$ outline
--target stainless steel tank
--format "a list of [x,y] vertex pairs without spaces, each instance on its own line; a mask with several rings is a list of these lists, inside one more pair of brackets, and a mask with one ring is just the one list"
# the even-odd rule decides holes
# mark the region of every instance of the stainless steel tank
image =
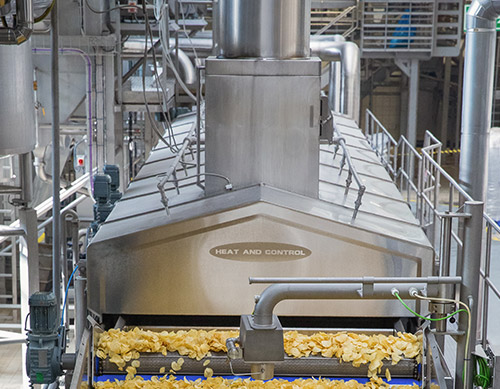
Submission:
[[310,53],[309,43],[310,29],[310,10],[311,4],[310,0],[219,0],[213,3],[216,15],[215,30],[216,44],[215,49],[216,55],[228,58],[264,58],[283,59],[309,57]]
[[33,80],[33,70],[31,44],[27,42],[19,46],[15,45],[0,45],[0,155],[27,153],[35,148],[36,137]]

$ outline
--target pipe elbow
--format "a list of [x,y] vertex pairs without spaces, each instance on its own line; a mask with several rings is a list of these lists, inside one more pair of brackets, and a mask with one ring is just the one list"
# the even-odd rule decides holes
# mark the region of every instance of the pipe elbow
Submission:
[[471,5],[467,13],[466,18],[466,30],[477,28],[489,28],[493,27],[497,17],[500,13],[500,0],[474,0]]

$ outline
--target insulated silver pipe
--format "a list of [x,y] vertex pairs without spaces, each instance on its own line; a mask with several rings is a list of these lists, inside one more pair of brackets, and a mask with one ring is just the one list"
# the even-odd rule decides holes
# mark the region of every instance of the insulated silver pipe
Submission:
[[[468,304],[471,312],[471,325],[469,331],[469,346],[467,351],[467,340],[466,336],[460,337],[457,342],[457,350],[456,371],[455,378],[457,383],[456,387],[473,388],[473,364],[471,360],[472,354],[476,349],[477,337],[477,321],[479,310],[479,296],[481,261],[483,217],[484,207],[483,202],[473,201],[469,201],[465,203],[464,211],[472,216],[464,220],[463,257],[457,266],[457,272],[463,275],[462,285],[460,289],[460,300]],[[463,331],[467,331],[467,315],[464,313],[460,313],[459,320],[459,330]]]
[[488,142],[489,132],[491,125],[492,103],[494,80],[494,65],[496,40],[495,21],[500,12],[500,0],[474,0],[466,16],[466,37],[463,94],[462,113],[462,127],[460,165],[460,172],[459,176],[462,187],[471,195],[474,200],[484,201],[486,192],[487,178]]
[[[312,36],[310,44],[311,50],[311,54],[319,56],[322,60],[331,62],[330,84],[329,87],[329,103],[331,109],[340,106],[340,112],[352,117],[357,122],[359,122],[360,112],[360,52],[359,48],[355,43],[346,41],[341,37]],[[340,102],[335,102],[335,85],[338,80],[334,77],[335,65],[336,61],[340,61],[341,70],[340,89],[340,93],[336,95],[340,97]]]
[[[272,324],[274,307],[281,301],[285,300],[334,299],[394,299],[393,290],[397,289],[401,298],[408,299],[415,299],[410,294],[410,288],[408,284],[397,284],[393,283],[385,284],[372,284],[364,292],[362,283],[352,283],[348,284],[274,284],[265,289],[258,299],[254,312],[254,320],[255,324],[267,326]],[[426,288],[426,283],[411,284],[411,289],[422,290]]]

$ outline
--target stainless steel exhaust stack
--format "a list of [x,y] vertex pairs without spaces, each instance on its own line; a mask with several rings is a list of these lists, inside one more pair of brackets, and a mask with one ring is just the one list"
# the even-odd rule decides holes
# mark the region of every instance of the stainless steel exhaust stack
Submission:
[[491,123],[492,105],[494,78],[494,68],[496,37],[496,19],[500,12],[500,0],[474,0],[466,16],[466,39],[462,115],[461,153],[460,164],[460,182],[463,187],[475,200],[484,201],[486,192],[487,178],[488,140]]
[[[208,58],[206,62],[206,171],[229,177],[235,189],[263,183],[281,189],[314,198],[318,198],[319,168],[320,81],[321,61],[317,58],[309,58],[310,22],[310,0],[219,0],[213,4],[217,15],[214,34],[217,57]],[[210,195],[226,191],[224,181],[212,175],[207,175],[205,183],[206,193]]]

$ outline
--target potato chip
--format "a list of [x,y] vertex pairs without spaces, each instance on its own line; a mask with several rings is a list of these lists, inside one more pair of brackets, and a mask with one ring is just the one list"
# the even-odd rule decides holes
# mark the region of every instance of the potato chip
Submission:
[[208,359],[204,361],[203,365],[204,367],[209,365],[210,364],[210,360]]
[[159,370],[159,373],[163,374],[164,372],[165,374],[165,367],[161,367]]
[[213,376],[213,370],[211,368],[207,367],[206,369],[205,367],[204,374],[205,378],[209,378]]
[[392,377],[391,379],[391,375],[390,372],[388,368],[386,368],[385,372],[385,376],[388,382],[391,381]]
[[136,360],[135,360],[131,362],[131,367],[132,365],[135,369],[136,368],[140,367],[140,361]]

